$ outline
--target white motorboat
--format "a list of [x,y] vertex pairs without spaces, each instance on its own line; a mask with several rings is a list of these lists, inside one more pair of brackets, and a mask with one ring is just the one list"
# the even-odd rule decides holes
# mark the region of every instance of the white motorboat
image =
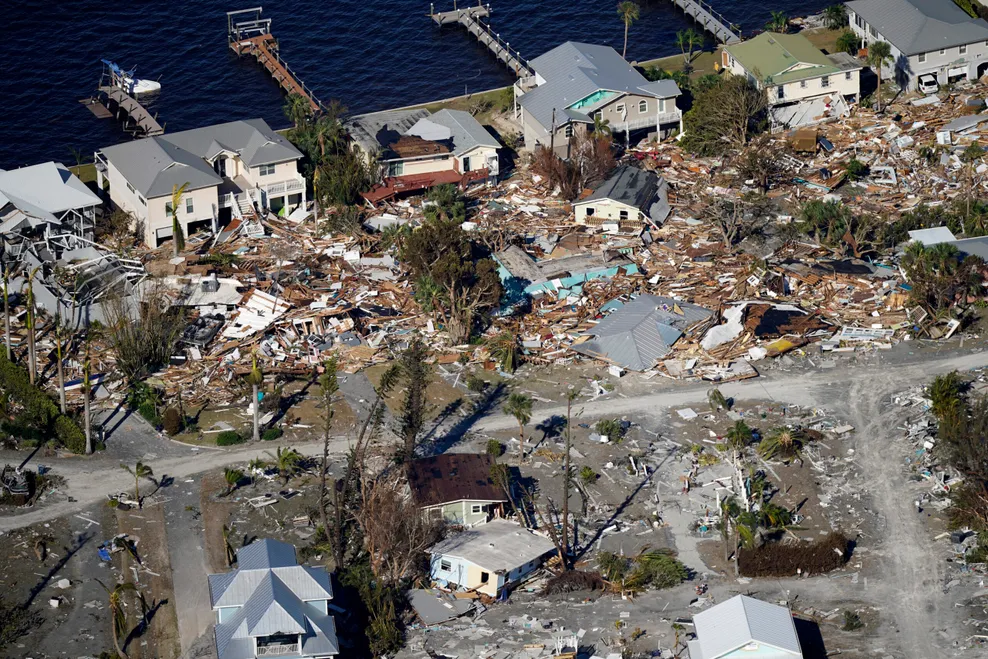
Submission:
[[136,77],[136,67],[130,70],[124,70],[114,62],[104,59],[101,61],[105,66],[104,75],[108,72],[113,85],[119,87],[132,96],[156,92],[160,91],[161,85],[158,81],[154,80],[144,79]]

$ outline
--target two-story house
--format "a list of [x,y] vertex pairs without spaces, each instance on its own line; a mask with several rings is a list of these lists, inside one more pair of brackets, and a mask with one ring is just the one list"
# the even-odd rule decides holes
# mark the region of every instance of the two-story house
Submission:
[[229,573],[209,575],[208,582],[211,605],[216,615],[214,635],[218,659],[254,659],[266,657],[287,657],[313,659],[331,659],[340,653],[334,617],[329,612],[333,594],[330,578],[325,568],[298,565],[293,545],[264,538],[241,548],[237,553],[237,568]]
[[802,659],[803,655],[792,614],[788,608],[742,595],[738,595],[693,616],[696,639],[688,642],[688,659],[747,659],[755,656],[764,659]]
[[595,116],[606,122],[613,134],[630,138],[630,133],[647,130],[663,137],[675,130],[682,132],[682,114],[675,104],[681,91],[673,80],[648,81],[611,47],[574,42],[567,42],[530,61],[530,66],[535,73],[516,82],[514,87],[515,101],[515,116],[524,128],[525,149],[533,150],[538,145],[552,147],[559,156],[568,157],[572,136],[581,131],[592,130]]
[[507,499],[504,489],[496,484],[493,477],[494,463],[491,457],[485,454],[453,454],[449,453],[415,460],[409,466],[407,476],[412,499],[425,514],[455,525],[472,526],[486,523],[494,516],[500,516]]
[[[104,148],[96,153],[98,182],[102,190],[104,179],[108,180],[110,200],[118,207],[132,214],[144,228],[144,242],[153,248],[172,236],[173,216],[175,212],[185,235],[207,227],[214,231],[233,218],[252,214],[254,208],[269,209],[277,213],[288,213],[306,203],[306,184],[296,165],[302,155],[287,139],[275,132],[261,118],[222,124],[148,138]],[[172,209],[173,189],[188,184],[178,208]]]
[[441,184],[453,184],[464,187],[470,183],[494,179],[499,173],[499,149],[503,146],[476,118],[466,111],[445,109],[432,113],[424,109],[377,112],[353,117],[346,126],[354,144],[372,164],[379,166],[379,176],[373,187],[362,196],[372,203],[404,193],[419,191]]
[[942,85],[961,79],[978,79],[988,71],[988,21],[971,17],[951,0],[855,0],[847,3],[850,27],[865,45],[878,41],[886,41],[891,45],[892,62],[883,67],[883,79],[894,79],[903,89],[916,90],[922,77]]
[[837,95],[849,100],[856,100],[859,94],[861,63],[845,53],[825,54],[817,48],[803,35],[764,32],[748,40],[724,46],[721,55],[722,67],[733,74],[746,77],[760,89],[765,90],[769,105],[774,106],[796,103],[825,96]]

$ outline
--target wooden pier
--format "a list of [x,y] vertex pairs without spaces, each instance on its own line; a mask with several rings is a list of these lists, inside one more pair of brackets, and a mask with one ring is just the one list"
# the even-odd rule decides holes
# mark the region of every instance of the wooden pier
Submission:
[[700,0],[670,0],[679,7],[719,41],[725,44],[733,44],[741,41],[741,37],[733,30],[734,26],[729,23],[708,4]]
[[164,134],[164,129],[152,115],[135,99],[120,88],[112,85],[100,84],[96,98],[118,119],[123,121],[125,130],[135,136],[146,137]]
[[514,49],[486,24],[479,19],[490,16],[490,6],[485,6],[478,1],[477,5],[462,9],[457,8],[454,2],[454,11],[440,12],[434,12],[434,5],[430,5],[430,17],[441,27],[448,24],[459,24],[463,26],[494,54],[497,59],[502,62],[519,77],[533,75],[532,71],[526,60]]
[[261,14],[261,7],[248,9],[228,12],[228,41],[231,48],[238,56],[250,55],[269,72],[272,77],[287,94],[301,96],[307,99],[313,112],[321,108],[321,102],[291,69],[280,56],[278,43],[271,31],[271,19],[262,19]]

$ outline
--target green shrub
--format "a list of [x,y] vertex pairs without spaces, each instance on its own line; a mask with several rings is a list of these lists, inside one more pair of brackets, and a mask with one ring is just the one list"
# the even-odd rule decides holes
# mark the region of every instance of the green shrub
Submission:
[[488,387],[488,383],[483,379],[475,375],[471,374],[466,377],[466,385],[469,391],[476,393],[482,393]]
[[155,427],[161,426],[161,420],[157,413],[154,403],[151,401],[144,401],[137,407],[138,414]]
[[622,424],[618,420],[610,419],[602,419],[597,422],[595,428],[597,433],[603,436],[607,436],[610,441],[618,442],[622,439],[624,432]]
[[845,631],[855,631],[862,628],[863,624],[858,614],[849,610],[845,610],[843,613],[844,624],[842,628]]
[[182,416],[177,408],[170,407],[165,410],[162,419],[162,425],[165,432],[169,435],[175,435],[181,432],[183,428]]
[[275,440],[279,438],[283,435],[283,429],[280,427],[273,427],[265,430],[261,435],[261,439],[264,441],[271,441]]
[[18,422],[32,425],[37,428],[44,428],[48,435],[54,435],[58,442],[71,451],[81,453],[85,448],[85,437],[81,428],[71,418],[61,414],[54,400],[39,388],[30,383],[30,376],[26,370],[7,360],[4,356],[0,356],[0,389],[18,402],[24,409],[23,415],[18,418]]
[[585,485],[589,485],[595,482],[599,477],[592,467],[588,466],[583,466],[578,473],[581,482]]
[[504,446],[499,440],[493,439],[489,439],[486,446],[486,451],[488,455],[495,459],[501,457],[504,452]]
[[870,167],[864,163],[853,157],[848,163],[846,169],[847,176],[852,180],[859,180],[868,175]]
[[216,441],[216,446],[227,446],[239,444],[245,441],[243,436],[239,432],[232,430],[224,431],[218,434]]

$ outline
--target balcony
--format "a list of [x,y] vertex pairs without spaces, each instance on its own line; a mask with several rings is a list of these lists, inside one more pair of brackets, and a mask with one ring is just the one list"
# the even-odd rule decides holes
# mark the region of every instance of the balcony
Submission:
[[653,129],[658,125],[664,125],[674,123],[678,124],[681,116],[681,112],[677,110],[672,112],[666,112],[651,116],[635,118],[625,122],[617,122],[610,125],[611,129],[616,132],[622,132],[626,130]]
[[298,655],[300,651],[300,644],[297,642],[293,643],[283,644],[257,645],[256,657],[273,657],[289,655]]
[[295,178],[262,186],[269,197],[273,196],[276,197],[288,194],[303,192],[306,188],[304,177]]

